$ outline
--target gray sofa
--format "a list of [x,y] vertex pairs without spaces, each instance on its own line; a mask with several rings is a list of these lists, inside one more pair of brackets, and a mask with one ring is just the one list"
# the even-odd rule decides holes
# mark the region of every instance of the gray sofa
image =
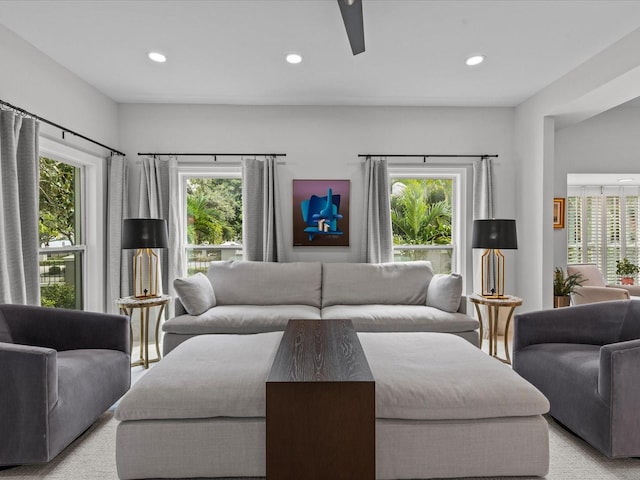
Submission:
[[5,466],[48,462],[88,428],[130,388],[130,337],[129,320],[126,316],[18,305],[0,305],[0,467]]
[[479,322],[466,314],[466,299],[462,294],[462,278],[458,275],[434,275],[430,263],[424,261],[381,264],[304,262],[282,263],[229,261],[211,263],[206,277],[202,274],[173,282],[179,295],[175,307],[175,316],[162,325],[164,333],[163,350],[165,355],[185,340],[201,334],[249,334],[284,330],[289,319],[351,319],[358,332],[410,332],[414,331],[452,333],[460,336],[477,346]]
[[515,316],[513,366],[514,370],[540,390],[550,400],[550,415],[609,457],[640,457],[640,346],[640,300],[618,300],[521,314]]

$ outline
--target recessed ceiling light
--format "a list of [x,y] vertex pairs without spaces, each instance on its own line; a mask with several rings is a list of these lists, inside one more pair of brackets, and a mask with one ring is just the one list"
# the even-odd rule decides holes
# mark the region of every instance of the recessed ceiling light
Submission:
[[480,64],[485,61],[485,56],[483,55],[473,55],[475,56],[468,57],[465,62],[467,66],[476,66]]
[[622,183],[631,182],[635,179],[631,178],[622,178],[624,179],[619,179],[618,182]]
[[152,52],[148,53],[148,58],[153,61],[159,63],[163,63],[167,60],[165,55],[161,53],[157,52]]
[[302,62],[302,57],[300,54],[294,53],[290,53],[286,55],[286,61],[291,64],[298,64]]

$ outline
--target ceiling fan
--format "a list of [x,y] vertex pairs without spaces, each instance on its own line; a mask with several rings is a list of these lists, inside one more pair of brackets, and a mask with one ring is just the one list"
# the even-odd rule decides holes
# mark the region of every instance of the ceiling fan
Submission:
[[354,56],[359,54],[365,51],[363,21],[362,0],[337,0],[340,8],[341,13],[351,47]]

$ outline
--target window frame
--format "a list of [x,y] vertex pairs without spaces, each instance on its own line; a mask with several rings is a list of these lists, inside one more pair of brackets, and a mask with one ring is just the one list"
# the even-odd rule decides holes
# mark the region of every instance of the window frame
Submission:
[[[178,165],[178,177],[180,205],[180,223],[181,227],[180,238],[180,242],[184,251],[184,265],[185,271],[179,272],[182,276],[187,275],[188,265],[188,251],[200,245],[193,245],[188,243],[187,228],[187,183],[189,179],[204,178],[231,179],[242,179],[242,168],[240,163],[231,165]],[[225,248],[227,246],[219,245],[206,245],[209,249],[218,247]],[[239,248],[244,253],[244,245],[242,242]]]
[[[452,179],[452,242],[451,271],[460,274],[466,279],[468,270],[467,259],[467,241],[466,228],[471,222],[467,220],[468,210],[468,169],[467,165],[437,166],[438,167],[418,165],[414,166],[402,165],[403,166],[388,164],[389,190],[395,179],[406,179],[410,178],[427,179]],[[393,245],[394,251],[402,250],[402,246]]]
[[82,242],[71,247],[51,248],[39,249],[46,252],[82,251],[82,298],[83,310],[92,311],[105,311],[105,230],[106,210],[104,194],[105,192],[106,164],[104,157],[64,144],[40,134],[39,141],[39,157],[45,157],[74,166],[80,169],[80,204],[81,204],[79,237]]

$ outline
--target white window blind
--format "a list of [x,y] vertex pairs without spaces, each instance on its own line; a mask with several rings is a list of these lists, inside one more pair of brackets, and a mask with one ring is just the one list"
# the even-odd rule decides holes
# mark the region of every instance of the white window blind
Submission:
[[639,187],[597,186],[599,187],[570,186],[568,190],[567,211],[567,253],[568,263],[595,263],[603,273],[608,283],[617,283],[619,280],[616,274],[616,261],[622,258],[626,258],[633,263],[637,264],[639,260],[638,235],[638,216],[640,212]]

